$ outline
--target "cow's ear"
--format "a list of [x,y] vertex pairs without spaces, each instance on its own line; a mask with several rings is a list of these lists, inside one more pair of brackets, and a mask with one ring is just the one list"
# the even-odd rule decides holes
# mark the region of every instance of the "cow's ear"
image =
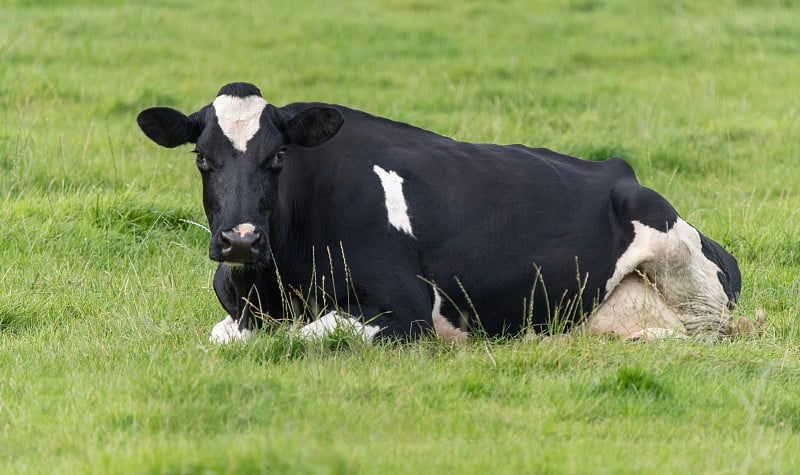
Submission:
[[307,147],[313,147],[322,144],[334,136],[340,129],[344,121],[343,117],[339,111],[331,107],[320,106],[316,106],[303,110],[290,119],[286,125],[284,131],[285,139],[288,144],[294,144]]
[[137,123],[146,136],[161,146],[172,148],[190,142],[195,143],[200,133],[200,127],[194,113],[190,118],[179,111],[166,107],[155,107],[141,111],[137,117]]

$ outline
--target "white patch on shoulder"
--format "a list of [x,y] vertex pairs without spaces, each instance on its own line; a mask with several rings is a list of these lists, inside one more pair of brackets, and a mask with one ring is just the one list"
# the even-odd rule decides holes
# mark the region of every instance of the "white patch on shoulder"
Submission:
[[469,338],[469,333],[455,326],[441,314],[441,309],[442,301],[441,296],[436,288],[433,288],[434,296],[434,300],[432,312],[432,316],[433,326],[436,333],[439,336],[449,343],[460,343],[465,341]]
[[245,153],[248,142],[260,128],[260,117],[267,103],[262,97],[255,95],[242,98],[236,96],[220,95],[212,103],[214,107],[220,127],[235,149]]
[[389,223],[398,230],[404,232],[410,236],[415,237],[411,226],[407,203],[404,196],[403,189],[403,178],[398,175],[395,171],[387,171],[375,164],[373,170],[378,176],[381,182],[385,195],[385,204],[387,211]]
[[378,326],[374,325],[367,325],[353,318],[341,316],[337,312],[333,311],[326,314],[314,321],[300,328],[299,332],[302,337],[309,339],[320,338],[332,334],[338,329],[343,329],[348,332],[361,336],[365,342],[370,342],[375,335],[382,329]]
[[210,342],[214,344],[227,344],[236,341],[248,341],[251,337],[253,333],[249,330],[240,331],[238,323],[229,315],[226,318],[219,322],[213,327],[210,338]]

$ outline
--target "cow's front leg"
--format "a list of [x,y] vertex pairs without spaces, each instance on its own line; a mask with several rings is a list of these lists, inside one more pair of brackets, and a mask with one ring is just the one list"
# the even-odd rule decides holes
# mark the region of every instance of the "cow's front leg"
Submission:
[[236,321],[228,314],[226,318],[219,322],[213,327],[210,338],[210,341],[215,344],[225,344],[237,341],[247,341],[252,335],[252,330],[246,328],[242,328],[241,323]]
[[372,322],[366,323],[340,312],[332,311],[325,314],[316,320],[300,328],[299,332],[301,336],[307,339],[312,339],[325,337],[340,331],[360,337],[364,341],[368,343],[381,331],[381,327]]
[[[325,337],[340,331],[346,334],[350,334],[359,337],[365,342],[369,343],[375,341],[412,341],[427,333],[434,333],[430,320],[420,319],[399,318],[390,312],[377,315],[373,317],[361,316],[357,319],[346,312],[332,311],[325,314],[316,320],[300,328],[299,333],[305,338],[312,339]],[[362,315],[371,315],[371,313],[366,313]]]
[[[327,313],[318,319],[300,329],[300,334],[308,338],[327,336],[341,329],[346,332],[358,335],[366,342],[379,341],[414,341],[425,335],[434,333],[433,316],[434,310],[438,315],[439,307],[431,309],[432,294],[422,281],[415,281],[405,282],[392,282],[379,288],[365,287],[365,294],[370,295],[372,301],[353,304]],[[347,300],[342,297],[339,301]]]
[[263,300],[258,291],[257,273],[231,269],[228,265],[221,264],[216,271],[214,279],[214,286],[215,292],[223,308],[227,311],[227,316],[213,327],[210,338],[211,343],[224,344],[236,341],[247,341],[251,336],[256,326],[256,319],[254,312],[264,311],[261,307]]

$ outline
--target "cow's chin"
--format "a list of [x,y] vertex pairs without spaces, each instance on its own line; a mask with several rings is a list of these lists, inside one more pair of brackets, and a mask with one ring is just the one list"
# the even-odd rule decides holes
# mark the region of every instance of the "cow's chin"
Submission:
[[236,268],[243,268],[249,265],[254,265],[254,263],[245,263],[229,261],[223,261],[222,264],[229,267]]
[[265,262],[259,259],[249,262],[229,261],[212,259],[220,264],[225,267],[229,269],[234,273],[244,273],[252,271],[256,271],[263,268],[268,266],[270,262]]
[[259,261],[248,262],[226,261],[219,262],[224,266],[228,268],[234,273],[241,273],[245,272],[254,271],[260,268],[264,267],[265,264]]
[[269,266],[270,260],[268,255],[262,255],[254,256],[252,260],[243,261],[237,260],[225,260],[221,253],[212,251],[208,256],[210,260],[228,268],[234,271],[243,271],[252,270]]

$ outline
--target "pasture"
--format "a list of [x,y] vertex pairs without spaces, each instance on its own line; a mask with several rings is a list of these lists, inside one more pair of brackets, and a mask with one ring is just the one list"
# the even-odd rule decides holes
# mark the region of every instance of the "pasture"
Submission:
[[[428,2],[423,0],[251,2],[2,0],[0,8],[0,473],[792,473],[800,467],[800,145],[800,10],[787,0],[654,1],[606,0]],[[284,332],[260,334],[244,346],[216,347],[208,343],[209,331],[223,316],[210,284],[215,265],[208,260],[199,178],[190,154],[160,149],[142,135],[134,120],[140,109],[161,104],[191,112],[209,102],[222,84],[239,80],[255,83],[273,104],[315,100],[343,104],[471,142],[524,143],[594,160],[620,155],[633,165],[642,183],[661,192],[687,220],[738,257],[744,280],[738,316],[751,316],[762,307],[769,317],[762,335],[710,345],[693,340],[635,344],[591,338],[546,341],[477,339],[456,348],[433,340],[407,346],[365,346],[346,336],[306,345]]]

